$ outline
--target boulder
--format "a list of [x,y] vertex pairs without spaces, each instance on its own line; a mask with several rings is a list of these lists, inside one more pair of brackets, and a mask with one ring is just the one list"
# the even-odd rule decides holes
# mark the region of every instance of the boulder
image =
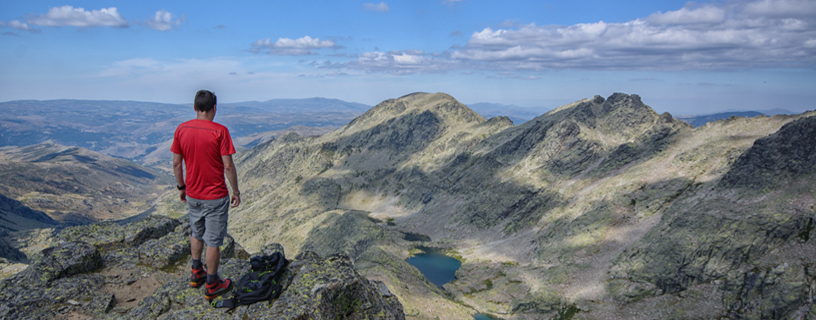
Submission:
[[[312,252],[304,252],[291,261],[283,276],[284,291],[276,301],[242,306],[230,313],[212,307],[203,297],[204,287],[191,288],[189,284],[189,222],[164,217],[152,217],[123,226],[111,223],[67,228],[56,237],[55,246],[44,249],[27,269],[0,282],[0,319],[60,319],[73,317],[103,319],[365,319],[404,319],[402,305],[382,282],[370,281],[356,273],[349,257],[345,255],[336,255],[323,258]],[[250,270],[249,254],[228,234],[223,245],[219,275],[236,280]],[[142,290],[152,280],[158,287],[141,298],[123,301],[110,292],[128,292]],[[284,251],[280,244],[267,244],[257,254],[267,254]],[[225,293],[220,299],[230,298],[231,293]]]

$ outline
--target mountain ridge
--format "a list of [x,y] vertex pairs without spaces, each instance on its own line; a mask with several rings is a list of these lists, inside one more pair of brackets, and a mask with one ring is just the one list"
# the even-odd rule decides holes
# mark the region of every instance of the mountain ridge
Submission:
[[[238,238],[250,248],[272,234],[287,247],[314,248],[316,243],[357,243],[363,247],[336,246],[320,250],[343,250],[362,265],[360,272],[384,281],[402,300],[408,313],[421,318],[440,313],[420,311],[434,291],[418,297],[401,288],[401,282],[416,287],[414,280],[399,280],[398,270],[414,244],[379,236],[379,229],[426,235],[431,239],[423,244],[445,248],[464,258],[463,269],[475,277],[459,279],[444,287],[458,300],[481,311],[521,318],[551,313],[576,303],[606,310],[614,306],[590,301],[627,300],[618,310],[625,313],[642,304],[658,303],[665,296],[627,283],[607,279],[606,272],[618,267],[611,262],[645,237],[678,200],[693,197],[718,181],[738,157],[749,149],[754,140],[777,130],[784,124],[807,115],[766,118],[735,118],[697,129],[667,114],[657,114],[636,95],[617,93],[605,99],[598,96],[558,108],[516,127],[506,118],[483,119],[447,94],[416,93],[382,102],[342,128],[319,137],[290,135],[255,148],[235,162],[246,172],[241,178],[254,201],[234,214]],[[338,223],[352,212],[360,212],[374,220],[371,231],[360,229],[340,240],[325,238],[334,232],[313,232],[328,224]],[[541,276],[519,282],[519,276],[545,267]],[[485,264],[493,263],[499,273],[482,273]],[[495,299],[511,292],[527,292],[512,299]],[[477,289],[479,281],[492,281],[493,288]],[[625,290],[651,293],[642,295]]]

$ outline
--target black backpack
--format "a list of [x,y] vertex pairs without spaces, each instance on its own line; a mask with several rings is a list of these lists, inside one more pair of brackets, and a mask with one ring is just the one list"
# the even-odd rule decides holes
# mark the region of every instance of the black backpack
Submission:
[[285,268],[288,263],[283,254],[278,251],[270,255],[255,256],[250,259],[251,266],[251,272],[244,275],[241,278],[235,285],[232,298],[218,301],[212,303],[213,307],[218,308],[230,308],[226,311],[231,311],[239,305],[246,305],[261,301],[271,301],[280,296],[282,289],[280,279],[284,272]]

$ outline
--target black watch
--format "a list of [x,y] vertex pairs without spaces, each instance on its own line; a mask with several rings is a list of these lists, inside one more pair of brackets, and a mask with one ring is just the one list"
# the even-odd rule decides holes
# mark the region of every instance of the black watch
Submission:
[[177,189],[180,190],[184,190],[186,189],[186,185],[180,186],[177,185]]

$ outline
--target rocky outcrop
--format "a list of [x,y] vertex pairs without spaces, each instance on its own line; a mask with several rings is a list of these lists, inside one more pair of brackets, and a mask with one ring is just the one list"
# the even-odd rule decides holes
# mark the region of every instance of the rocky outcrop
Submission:
[[753,147],[747,152],[737,159],[732,168],[722,179],[721,186],[726,187],[744,187],[756,189],[768,188],[773,189],[778,187],[791,178],[798,177],[816,172],[816,117],[808,117],[786,124],[775,134],[755,140]]
[[[189,224],[185,218],[178,220],[160,216],[151,216],[142,221],[121,226],[113,223],[80,226],[65,229],[55,237],[54,246],[43,250],[26,270],[0,282],[0,319],[57,319],[75,317],[81,318],[126,319],[404,319],[402,305],[382,282],[370,281],[356,273],[350,259],[344,255],[335,255],[324,258],[310,252],[303,252],[293,259],[284,273],[284,292],[276,301],[239,307],[231,313],[225,313],[225,309],[214,309],[203,299],[203,287],[198,289],[189,287]],[[250,269],[249,255],[228,235],[221,250],[222,265],[218,274],[236,280]],[[284,250],[281,245],[268,245],[261,250],[262,255]],[[144,292],[151,282],[156,289]],[[229,293],[217,299],[229,298]]]
[[[300,254],[292,260],[283,276],[283,284],[285,288],[281,296],[272,303],[258,303],[246,306],[241,306],[231,313],[226,313],[224,309],[214,309],[203,299],[201,289],[190,288],[188,279],[176,279],[165,284],[151,296],[145,299],[135,308],[123,316],[124,319],[358,319],[404,319],[401,304],[382,282],[370,281],[358,275],[354,270],[348,257],[344,255],[336,255],[323,258],[309,251]],[[237,280],[239,275],[248,272],[250,268],[248,260],[229,259],[219,273]]]

